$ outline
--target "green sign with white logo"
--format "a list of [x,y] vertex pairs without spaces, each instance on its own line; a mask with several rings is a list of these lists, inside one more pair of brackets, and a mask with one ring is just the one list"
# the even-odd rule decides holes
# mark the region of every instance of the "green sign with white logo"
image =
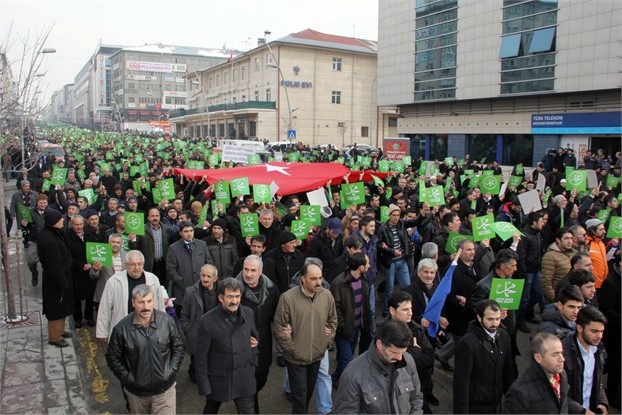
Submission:
[[88,264],[93,264],[96,262],[102,263],[102,266],[111,267],[113,266],[112,257],[112,246],[108,243],[100,243],[86,242],[86,258]]
[[259,233],[258,217],[257,213],[248,213],[246,214],[240,214],[240,220],[241,232],[243,237],[258,235]]
[[492,281],[489,299],[496,301],[502,309],[513,310],[518,310],[520,303],[525,280],[523,279],[511,279],[493,278]]

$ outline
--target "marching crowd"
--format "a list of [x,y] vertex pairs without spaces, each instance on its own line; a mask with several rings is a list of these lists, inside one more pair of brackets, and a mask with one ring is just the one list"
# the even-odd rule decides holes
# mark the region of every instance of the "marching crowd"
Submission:
[[[620,409],[620,270],[620,167],[621,157],[588,152],[580,167],[570,148],[549,152],[531,172],[514,165],[509,183],[495,193],[484,193],[475,182],[480,175],[502,175],[498,163],[451,158],[440,161],[408,160],[401,171],[390,171],[384,180],[365,182],[365,203],[343,205],[339,187],[326,183],[329,207],[319,226],[312,226],[307,238],[298,238],[291,229],[306,201],[306,194],[276,195],[270,203],[256,203],[251,193],[211,207],[215,188],[202,177],[173,176],[175,166],[235,167],[215,162],[210,142],[71,129],[49,129],[45,137],[64,146],[67,156],[33,155],[32,166],[14,177],[17,187],[7,211],[23,237],[32,286],[43,285],[43,312],[48,320],[49,344],[58,347],[67,347],[66,317],[72,316],[72,328],[92,326],[106,351],[106,362],[121,384],[131,413],[176,413],[175,380],[186,354],[190,360],[188,375],[206,401],[203,413],[217,413],[222,402],[233,401],[239,413],[260,413],[259,391],[266,385],[272,361],[285,368],[285,389],[294,413],[307,413],[313,392],[319,413],[430,413],[439,402],[434,392],[435,361],[444,372],[453,373],[453,413],[608,413],[610,406]],[[342,162],[354,170],[378,169],[384,159],[381,151],[364,155],[355,148],[345,153],[333,148],[310,148],[299,143],[278,156],[306,162]],[[510,310],[490,297],[496,279],[523,280],[518,308]],[[476,238],[476,218],[488,215],[513,226],[511,234]],[[110,264],[87,260],[86,243],[110,243],[113,258]],[[597,183],[581,191],[568,184],[568,175],[573,169],[593,171]],[[144,235],[126,231],[126,213],[144,213]],[[243,237],[240,216],[249,213],[258,214],[258,234]],[[535,189],[543,209],[524,211],[520,195]],[[157,197],[157,182],[174,178],[174,198]],[[442,186],[444,193],[440,203],[427,200],[425,189]],[[532,334],[530,350],[518,350],[518,331]],[[54,169],[65,172],[63,184],[51,177]],[[517,356],[531,363],[518,374]],[[539,324],[535,333],[526,323]],[[337,358],[329,365],[333,347]]]

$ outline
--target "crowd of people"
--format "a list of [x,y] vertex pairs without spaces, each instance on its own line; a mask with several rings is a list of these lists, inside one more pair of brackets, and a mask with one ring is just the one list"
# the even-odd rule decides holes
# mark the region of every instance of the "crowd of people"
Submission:
[[[17,187],[7,211],[22,234],[33,286],[43,285],[43,312],[48,320],[48,339],[51,346],[66,347],[74,329],[91,326],[105,349],[107,364],[121,383],[131,413],[176,413],[175,381],[186,353],[191,362],[187,374],[205,400],[204,413],[217,413],[222,403],[233,401],[239,413],[260,413],[258,393],[266,384],[272,361],[285,368],[285,389],[294,413],[307,413],[313,392],[319,413],[431,413],[440,400],[434,394],[433,370],[453,373],[453,409],[455,413],[608,413],[610,405],[620,409],[620,270],[620,152],[613,158],[588,152],[580,166],[570,148],[551,152],[531,170],[515,165],[500,194],[483,193],[475,178],[503,174],[497,162],[482,164],[468,157],[431,161],[415,159],[380,180],[365,182],[365,202],[344,206],[339,186],[326,185],[329,204],[319,226],[312,226],[307,238],[296,237],[291,228],[307,201],[306,194],[276,195],[270,203],[255,203],[252,193],[213,205],[215,187],[203,177],[188,178],[173,174],[175,167],[228,168],[232,163],[215,163],[213,142],[61,128],[43,131],[47,140],[61,144],[67,153],[63,159],[33,152],[30,165],[14,177]],[[273,156],[315,162],[342,162],[352,169],[378,169],[384,159],[382,152],[311,148],[300,143]],[[495,279],[524,280],[518,308],[510,310],[490,297]],[[512,233],[476,238],[475,224],[480,217],[492,214],[496,221],[513,224]],[[567,176],[573,169],[594,171],[597,184],[580,191],[568,185]],[[110,243],[112,265],[87,259],[86,243]],[[258,232],[251,236],[242,231],[240,217],[247,213],[258,213]],[[519,195],[535,190],[543,209],[524,211]],[[144,213],[144,232],[127,231],[127,213]],[[173,177],[174,198],[157,196],[157,182]],[[517,332],[532,333],[531,350],[518,350]],[[442,201],[430,202],[425,189],[443,187]],[[519,373],[517,357],[530,361],[527,369]],[[55,170],[66,173],[61,184],[52,175]],[[330,364],[332,349],[337,358]]]

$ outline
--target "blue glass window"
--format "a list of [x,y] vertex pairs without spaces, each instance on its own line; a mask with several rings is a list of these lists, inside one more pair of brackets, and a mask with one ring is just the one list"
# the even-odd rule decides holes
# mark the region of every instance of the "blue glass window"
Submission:
[[552,50],[554,35],[555,37],[555,27],[551,27],[549,28],[541,29],[534,32],[529,48],[528,53],[533,53],[548,52]]
[[519,54],[520,45],[521,41],[521,35],[519,32],[518,34],[514,34],[507,36],[502,37],[502,43],[500,53],[500,58],[508,58],[517,57]]

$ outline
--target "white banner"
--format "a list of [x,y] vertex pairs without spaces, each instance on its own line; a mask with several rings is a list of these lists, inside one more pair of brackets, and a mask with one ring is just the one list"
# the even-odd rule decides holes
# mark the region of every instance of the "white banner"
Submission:
[[222,161],[232,161],[236,163],[240,163],[247,164],[248,160],[248,155],[252,155],[255,154],[255,149],[248,147],[237,146],[227,145],[222,145]]

